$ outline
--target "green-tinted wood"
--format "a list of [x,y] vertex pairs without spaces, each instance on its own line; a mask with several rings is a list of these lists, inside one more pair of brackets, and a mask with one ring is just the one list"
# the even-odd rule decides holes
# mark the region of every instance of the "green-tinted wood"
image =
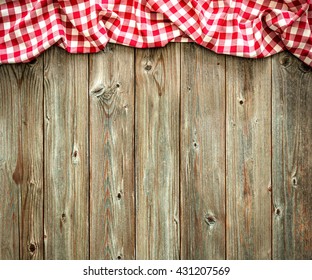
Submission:
[[135,227],[134,188],[134,62],[134,49],[116,45],[108,45],[104,52],[90,55],[90,146],[91,168],[91,191],[90,195],[91,207],[91,226],[90,230],[91,259],[135,259]]
[[225,253],[225,56],[220,56],[193,44],[182,44],[181,71],[181,160],[181,181],[180,185],[181,191],[181,259],[225,259]]
[[271,259],[271,253],[271,127],[271,59],[251,60],[227,56],[226,61],[226,108],[226,125],[227,129],[226,136],[226,192],[227,226],[226,230],[227,244],[227,259]]
[[180,44],[170,44],[166,48],[143,50],[136,50],[136,74],[135,135],[135,152],[136,200],[137,213],[136,220],[136,233],[137,237],[136,252],[137,259],[178,259],[180,254],[179,187],[179,121],[180,85]]
[[272,157],[273,161],[273,183],[272,187],[273,193],[273,259],[312,259],[312,231],[311,227],[312,221],[312,69],[306,66],[294,57],[286,53],[273,57],[273,71],[272,75],[273,79],[273,116],[272,120],[273,142],[273,153]]
[[56,47],[49,50],[44,54],[45,62],[44,75],[45,79],[44,98],[45,109],[44,120],[45,139],[44,143],[45,167],[44,217],[45,237],[45,259],[89,259],[89,225],[88,220],[89,202],[88,133],[88,56],[69,54]]
[[43,254],[43,150],[43,131],[42,127],[43,117],[43,60],[41,57],[31,64],[5,65],[0,66],[0,193],[0,259],[43,259]]

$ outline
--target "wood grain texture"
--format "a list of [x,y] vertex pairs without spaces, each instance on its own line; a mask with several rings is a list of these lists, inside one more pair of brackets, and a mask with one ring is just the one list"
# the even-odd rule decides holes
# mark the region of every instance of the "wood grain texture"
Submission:
[[271,58],[252,60],[215,54],[194,44],[174,43],[162,48],[136,50],[132,48],[110,44],[99,54],[81,55],[69,54],[55,46],[31,63],[0,66],[0,259],[224,259],[312,259],[312,249],[312,70],[288,53],[282,53]]
[[182,44],[181,71],[181,143],[180,151],[181,173],[181,250],[181,259],[225,259],[225,253],[225,57],[216,55],[204,48],[191,44]]
[[20,64],[0,66],[0,190],[1,194],[0,199],[0,259],[43,259],[43,225],[42,221],[43,211],[43,132],[42,128],[43,116],[43,59],[40,58],[27,65]]
[[180,244],[179,197],[179,116],[180,90],[180,44],[170,44],[164,49],[136,50],[136,95],[135,110],[136,114],[135,123],[135,152],[136,202],[137,214],[136,221],[136,228],[137,242],[136,247],[137,259],[178,259],[180,254]]
[[273,117],[272,121],[273,141],[273,153],[272,157],[273,177],[273,259],[312,259],[312,232],[311,228],[312,208],[312,69],[306,66],[301,62],[289,54],[284,53],[274,57],[273,62],[273,99],[272,106]]
[[45,106],[44,119],[45,139],[44,144],[45,166],[44,218],[45,236],[45,259],[89,259],[89,253],[89,202],[88,133],[88,56],[69,54],[59,48],[55,47],[44,53],[45,63],[44,76],[45,80],[44,87],[44,100]]
[[90,55],[90,121],[91,191],[91,226],[90,231],[91,259],[135,259],[135,238],[134,175],[134,49],[111,44],[106,47],[105,51],[98,54]]
[[226,136],[226,179],[227,237],[227,259],[271,259],[271,134],[271,59],[253,60],[226,57],[226,91],[227,95],[226,100],[226,125],[227,129]]

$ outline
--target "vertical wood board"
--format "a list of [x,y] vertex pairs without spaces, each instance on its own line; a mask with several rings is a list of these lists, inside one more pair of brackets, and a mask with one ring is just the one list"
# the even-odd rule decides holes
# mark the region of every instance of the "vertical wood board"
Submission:
[[214,54],[206,49],[192,44],[182,44],[181,71],[181,144],[180,150],[181,174],[181,251],[181,259],[225,259],[225,253],[225,57]]
[[42,128],[43,110],[43,59],[39,58],[29,65],[21,64],[0,66],[0,189],[1,193],[0,206],[0,226],[1,230],[0,239],[0,259],[43,259],[43,225],[42,221],[43,209],[43,132]]
[[271,59],[253,60],[226,57],[226,130],[226,205],[227,225],[226,229],[227,239],[227,259],[271,259],[271,253]]
[[89,259],[89,180],[88,143],[88,56],[69,54],[59,48],[52,48],[44,53],[45,63],[44,75],[45,81],[44,86],[44,102],[45,106],[44,117],[44,129],[45,183],[44,201],[45,259]]
[[137,259],[178,259],[180,255],[180,232],[179,209],[179,124],[180,88],[180,44],[170,44],[166,48],[143,50],[136,50],[136,96],[135,111],[136,115],[135,122],[135,166],[136,188],[136,228],[137,242],[136,247]]
[[91,191],[90,195],[91,207],[91,226],[90,231],[91,259],[135,259],[135,208],[134,201],[135,197],[134,190],[134,49],[111,44],[106,47],[105,51],[98,54],[90,55],[90,123]]
[[273,62],[273,101],[272,105],[273,111],[272,127],[273,135],[273,156],[272,154],[273,177],[273,259],[312,259],[312,232],[311,228],[312,210],[312,70],[294,57],[287,53],[283,53],[274,57]]

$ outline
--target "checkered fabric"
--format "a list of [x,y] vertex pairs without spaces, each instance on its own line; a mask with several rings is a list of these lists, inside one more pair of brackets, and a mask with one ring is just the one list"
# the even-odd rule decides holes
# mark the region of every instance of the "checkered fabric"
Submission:
[[305,1],[257,0],[227,0],[223,1],[209,0],[93,0],[89,1],[79,0],[44,0],[6,1],[0,0],[0,63],[7,63],[28,62],[50,47],[55,44],[72,53],[90,53],[100,51],[109,42],[140,48],[161,47],[172,41],[179,42],[195,42],[217,53],[254,58],[266,57],[286,49],[312,67],[312,0]]

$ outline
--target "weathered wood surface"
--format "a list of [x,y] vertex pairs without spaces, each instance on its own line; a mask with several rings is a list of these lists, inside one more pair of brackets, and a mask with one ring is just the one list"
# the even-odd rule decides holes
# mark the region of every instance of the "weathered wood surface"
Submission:
[[227,248],[227,259],[271,259],[271,253],[271,59],[251,60],[227,57],[226,62],[226,182]]
[[135,259],[135,214],[134,201],[135,197],[134,186],[134,60],[134,49],[111,44],[102,53],[90,55],[90,155],[91,181],[90,201],[91,205],[90,254],[91,259]]
[[42,129],[43,117],[43,96],[42,92],[43,84],[43,59],[41,58],[31,64],[25,65],[6,65],[0,66],[0,194],[0,259],[43,259],[43,211],[43,133]]
[[116,45],[109,45],[104,52],[90,55],[74,55],[57,48],[50,49],[31,64],[0,65],[0,259],[265,259],[311,259],[312,245],[312,187],[312,71],[287,53],[260,60],[253,60],[217,55],[196,45],[175,43],[159,49],[138,50]]
[[225,56],[218,56],[194,44],[183,44],[181,58],[181,105],[181,145],[180,149],[181,175],[181,259],[225,259],[225,152]]
[[170,44],[167,48],[136,51],[136,81],[135,118],[135,168],[136,190],[136,234],[137,238],[136,249],[136,259],[178,259],[180,254],[180,238],[179,201],[179,130],[180,82],[180,44]]
[[312,71],[301,62],[289,54],[286,53],[273,57],[273,97],[272,108],[273,154],[272,153],[273,182],[273,259],[312,259],[312,230],[311,226],[312,222]]
[[54,48],[44,53],[44,150],[45,166],[44,179],[45,183],[44,200],[44,223],[45,259],[89,259],[89,174],[88,151],[88,55],[71,55],[58,48]]

